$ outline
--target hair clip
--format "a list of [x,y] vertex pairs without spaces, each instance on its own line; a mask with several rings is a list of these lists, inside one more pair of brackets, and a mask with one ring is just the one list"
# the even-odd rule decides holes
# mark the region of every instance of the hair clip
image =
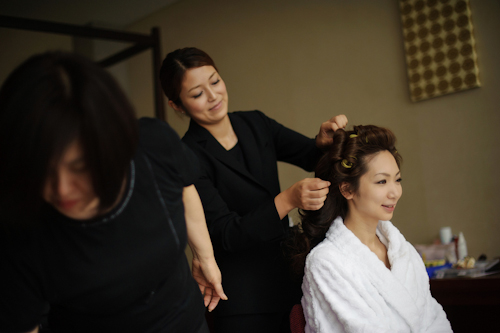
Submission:
[[359,136],[356,134],[350,134],[349,138],[350,137],[351,138],[355,138]]
[[341,163],[341,165],[345,168],[352,168],[353,165],[354,164],[348,161],[346,160],[348,159],[343,159]]

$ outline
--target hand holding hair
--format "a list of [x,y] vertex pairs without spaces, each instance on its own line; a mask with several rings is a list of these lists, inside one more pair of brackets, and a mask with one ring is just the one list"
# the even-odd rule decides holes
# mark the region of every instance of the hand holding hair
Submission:
[[319,178],[305,178],[279,194],[279,195],[275,197],[275,204],[280,217],[283,218],[294,208],[298,208],[306,210],[318,210],[323,206],[329,191],[330,181],[325,181]]
[[316,137],[316,146],[319,148],[325,148],[333,143],[333,135],[336,130],[345,128],[347,126],[348,120],[345,115],[338,115],[321,124],[319,133]]

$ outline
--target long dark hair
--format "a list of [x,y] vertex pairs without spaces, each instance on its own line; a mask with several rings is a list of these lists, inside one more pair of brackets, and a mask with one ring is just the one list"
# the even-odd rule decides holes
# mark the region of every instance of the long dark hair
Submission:
[[307,254],[318,244],[323,240],[334,219],[339,216],[345,218],[348,211],[347,201],[340,191],[340,185],[344,183],[348,184],[348,190],[355,192],[359,189],[359,180],[368,170],[368,163],[375,154],[382,151],[389,151],[394,157],[399,168],[402,160],[395,147],[396,137],[390,130],[372,125],[360,126],[354,126],[352,131],[337,130],[334,134],[333,143],[327,152],[322,157],[318,163],[315,172],[316,177],[332,182],[323,207],[315,211],[300,211],[301,217],[301,223],[295,228],[291,238],[287,244],[293,272],[298,276],[302,276]]
[[37,218],[43,201],[41,194],[45,181],[67,146],[76,139],[82,146],[86,167],[90,173],[95,194],[100,198],[100,210],[108,208],[116,201],[131,160],[136,149],[138,138],[137,122],[133,108],[119,86],[109,73],[86,58],[65,52],[49,52],[32,56],[11,73],[0,90],[0,215],[2,220],[15,215],[15,221]]
[[182,81],[186,70],[205,66],[212,66],[217,70],[215,63],[209,55],[200,49],[193,47],[185,47],[187,48],[178,49],[167,54],[167,55],[162,64],[160,71],[160,81],[164,92],[168,99],[178,106],[183,108],[182,102],[180,97]]

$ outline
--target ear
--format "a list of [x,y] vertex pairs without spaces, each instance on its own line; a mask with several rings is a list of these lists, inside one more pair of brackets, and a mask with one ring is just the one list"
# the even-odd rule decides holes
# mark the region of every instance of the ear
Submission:
[[354,194],[350,188],[350,184],[346,182],[344,182],[339,185],[339,189],[342,195],[348,200],[352,199],[354,195]]
[[177,112],[184,114],[185,114],[185,112],[180,106],[176,105],[173,101],[169,100],[168,103],[168,105],[172,108]]

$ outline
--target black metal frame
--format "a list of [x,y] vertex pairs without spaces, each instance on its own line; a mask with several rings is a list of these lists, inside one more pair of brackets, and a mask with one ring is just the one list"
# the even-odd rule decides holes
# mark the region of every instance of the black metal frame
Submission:
[[0,27],[19,29],[67,35],[86,38],[100,39],[134,43],[134,45],[104,59],[98,62],[101,66],[106,67],[114,65],[148,49],[152,49],[153,80],[154,84],[155,116],[160,119],[166,121],[166,116],[163,95],[158,76],[161,64],[161,51],[159,29],[155,27],[151,29],[151,35],[88,27],[38,20],[13,17],[0,15]]

